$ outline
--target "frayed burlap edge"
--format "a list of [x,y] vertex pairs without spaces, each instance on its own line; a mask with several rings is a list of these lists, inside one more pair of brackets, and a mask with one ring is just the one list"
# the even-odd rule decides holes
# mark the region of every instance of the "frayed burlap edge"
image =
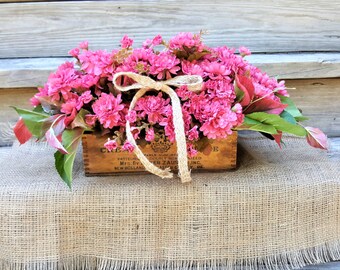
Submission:
[[158,270],[166,269],[177,270],[191,269],[196,270],[202,269],[245,270],[255,269],[258,270],[284,270],[299,269],[305,266],[309,265],[325,263],[340,259],[340,241],[329,242],[319,246],[282,254],[269,256],[260,258],[242,259],[233,260],[225,259],[194,261],[192,260],[164,261],[144,260],[140,261],[118,260],[111,258],[103,258],[87,256],[77,256],[70,258],[61,259],[57,262],[41,261],[21,263],[15,262],[9,262],[5,260],[0,260],[0,269],[17,270],[78,270],[145,270],[153,269]]

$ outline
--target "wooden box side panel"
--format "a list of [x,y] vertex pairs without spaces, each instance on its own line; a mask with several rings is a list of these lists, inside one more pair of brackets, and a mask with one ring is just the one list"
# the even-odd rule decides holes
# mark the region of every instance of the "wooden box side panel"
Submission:
[[[85,171],[85,175],[114,175],[128,173],[141,173],[145,172],[144,167],[133,153],[119,151],[108,152],[103,145],[107,140],[107,136],[98,137],[92,134],[85,134],[82,139],[83,147],[83,155]],[[233,132],[228,138],[220,140],[211,140],[211,150],[209,154],[205,154],[200,152],[194,157],[189,159],[189,167],[194,171],[213,171],[234,169],[236,167],[237,147],[237,132]],[[173,171],[178,171],[177,160],[177,152],[176,145],[166,141],[157,142],[144,144],[139,147],[151,162],[163,169],[169,167]]]

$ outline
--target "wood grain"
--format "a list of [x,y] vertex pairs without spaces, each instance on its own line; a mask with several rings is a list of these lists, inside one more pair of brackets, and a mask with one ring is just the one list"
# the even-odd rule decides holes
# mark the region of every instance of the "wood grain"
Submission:
[[[109,152],[103,146],[110,136],[106,135],[102,136],[98,136],[91,134],[85,134],[82,139],[83,149],[83,156],[85,172],[86,176],[101,175],[135,174],[147,173],[144,167],[137,157],[132,153],[118,150]],[[227,139],[219,140],[210,140],[211,145],[206,146],[211,150],[205,149],[193,158],[189,159],[189,167],[194,171],[217,171],[228,170],[236,168],[237,146],[237,132],[233,132]],[[164,169],[169,168],[174,172],[178,171],[177,149],[176,144],[173,144],[161,137],[150,143],[143,141],[143,143],[138,143],[140,148],[145,156],[154,164],[158,167]]]
[[271,76],[276,77],[279,79],[303,79],[326,78],[340,77],[340,53],[277,53],[273,54],[254,54],[246,58],[251,63],[267,73]]
[[12,145],[14,139],[14,135],[12,129],[19,117],[11,106],[15,106],[25,108],[31,108],[29,103],[29,99],[35,94],[37,90],[33,88],[29,88],[27,89],[0,89],[0,146]]
[[5,3],[1,4],[0,15],[0,58],[27,57],[43,57],[66,56],[69,49],[74,48],[81,40],[88,39],[92,48],[110,49],[119,45],[119,41],[123,35],[127,34],[135,39],[136,45],[140,45],[142,41],[157,34],[162,34],[166,39],[177,33],[186,31],[197,32],[204,28],[211,34],[205,36],[206,43],[211,46],[222,45],[227,45],[232,47],[247,46],[254,52],[292,52],[321,51],[336,52],[340,51],[339,35],[340,23],[340,2],[324,0],[304,0],[300,1],[288,0],[283,1],[261,0],[257,1],[217,0],[210,2],[205,0],[187,1],[172,0],[162,1],[149,0],[141,1],[101,1],[65,2]]
[[[339,270],[340,268],[340,262],[332,262],[328,263],[315,265],[307,266],[301,269],[302,270]],[[339,146],[340,148],[340,145]]]
[[[282,79],[296,79],[319,78],[323,78],[340,77],[340,53],[291,53],[287,54],[254,54],[247,58],[249,62],[255,65],[272,76]],[[34,87],[43,85],[46,81],[50,73],[55,71],[59,65],[67,61],[73,61],[73,58],[22,58],[18,59],[0,59],[0,88]]]
[[66,61],[72,61],[72,58],[35,58],[33,59],[27,58],[23,59],[0,59],[0,88],[11,88],[34,87],[41,86],[45,84],[50,73],[55,71],[57,67]]
[[339,137],[340,135],[340,93],[340,79],[314,79],[312,80],[290,80],[286,82],[287,87],[294,88],[296,89],[289,89],[289,92],[296,105],[301,109],[304,115],[311,118],[303,123],[304,126],[309,126],[318,127],[328,134],[329,137]]
[[[0,3],[15,3],[30,2],[50,2],[47,0],[48,1],[44,0],[0,0]],[[53,0],[56,1],[60,1],[58,0]]]

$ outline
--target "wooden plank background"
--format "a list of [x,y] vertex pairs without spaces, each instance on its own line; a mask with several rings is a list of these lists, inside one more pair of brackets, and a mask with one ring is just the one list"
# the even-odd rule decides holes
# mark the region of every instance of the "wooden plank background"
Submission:
[[256,1],[234,0],[222,0],[208,1],[204,0],[188,1],[169,0],[163,1],[147,0],[141,1],[133,0],[131,1],[116,1],[54,2],[2,3],[0,10],[0,58],[27,57],[42,57],[65,56],[68,50],[76,46],[80,41],[88,39],[92,48],[111,49],[118,46],[120,39],[125,33],[136,39],[136,44],[140,45],[142,40],[160,33],[166,38],[182,31],[198,32],[202,29],[208,30],[209,34],[205,36],[206,43],[211,46],[222,45],[228,45],[232,47],[247,46],[254,52],[312,52],[316,51],[333,52],[340,52],[340,1],[316,0],[302,1],[288,0],[283,1],[261,0]]
[[[67,52],[81,41],[89,40],[91,48],[110,50],[117,47],[122,36],[126,34],[135,39],[135,45],[139,46],[142,41],[157,34],[162,34],[166,39],[178,32],[208,30],[208,34],[203,37],[209,46],[227,45],[236,48],[242,45],[249,47],[254,53],[248,60],[272,75],[287,80],[286,85],[291,88],[290,93],[295,102],[310,119],[304,124],[322,128],[331,138],[330,156],[339,160],[340,154],[340,1],[312,0],[295,1],[291,0],[278,1],[268,0],[227,0],[195,0],[191,1],[169,0],[88,1],[0,0],[0,148],[1,153],[10,147],[1,147],[11,145],[14,139],[12,128],[18,117],[10,105],[26,108],[30,108],[28,100],[37,91],[34,87],[45,82],[49,73],[55,70],[58,65],[66,60]],[[340,262],[305,267],[304,270],[340,270]]]

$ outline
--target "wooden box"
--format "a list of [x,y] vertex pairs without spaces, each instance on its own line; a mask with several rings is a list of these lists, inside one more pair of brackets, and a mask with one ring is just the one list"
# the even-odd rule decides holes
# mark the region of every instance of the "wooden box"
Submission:
[[[83,155],[85,171],[85,176],[102,175],[115,175],[129,173],[146,173],[144,167],[133,153],[118,150],[109,152],[103,146],[108,137],[106,136],[99,137],[93,134],[85,134],[82,139],[83,149]],[[189,159],[189,168],[193,171],[217,171],[234,169],[236,166],[237,144],[237,132],[233,132],[228,138],[220,140],[209,140],[208,144],[205,142],[206,147],[194,157]],[[164,139],[159,139],[151,143],[139,142],[139,147],[149,160],[157,166],[163,169],[169,167],[175,172],[177,171],[177,150],[175,145]]]

